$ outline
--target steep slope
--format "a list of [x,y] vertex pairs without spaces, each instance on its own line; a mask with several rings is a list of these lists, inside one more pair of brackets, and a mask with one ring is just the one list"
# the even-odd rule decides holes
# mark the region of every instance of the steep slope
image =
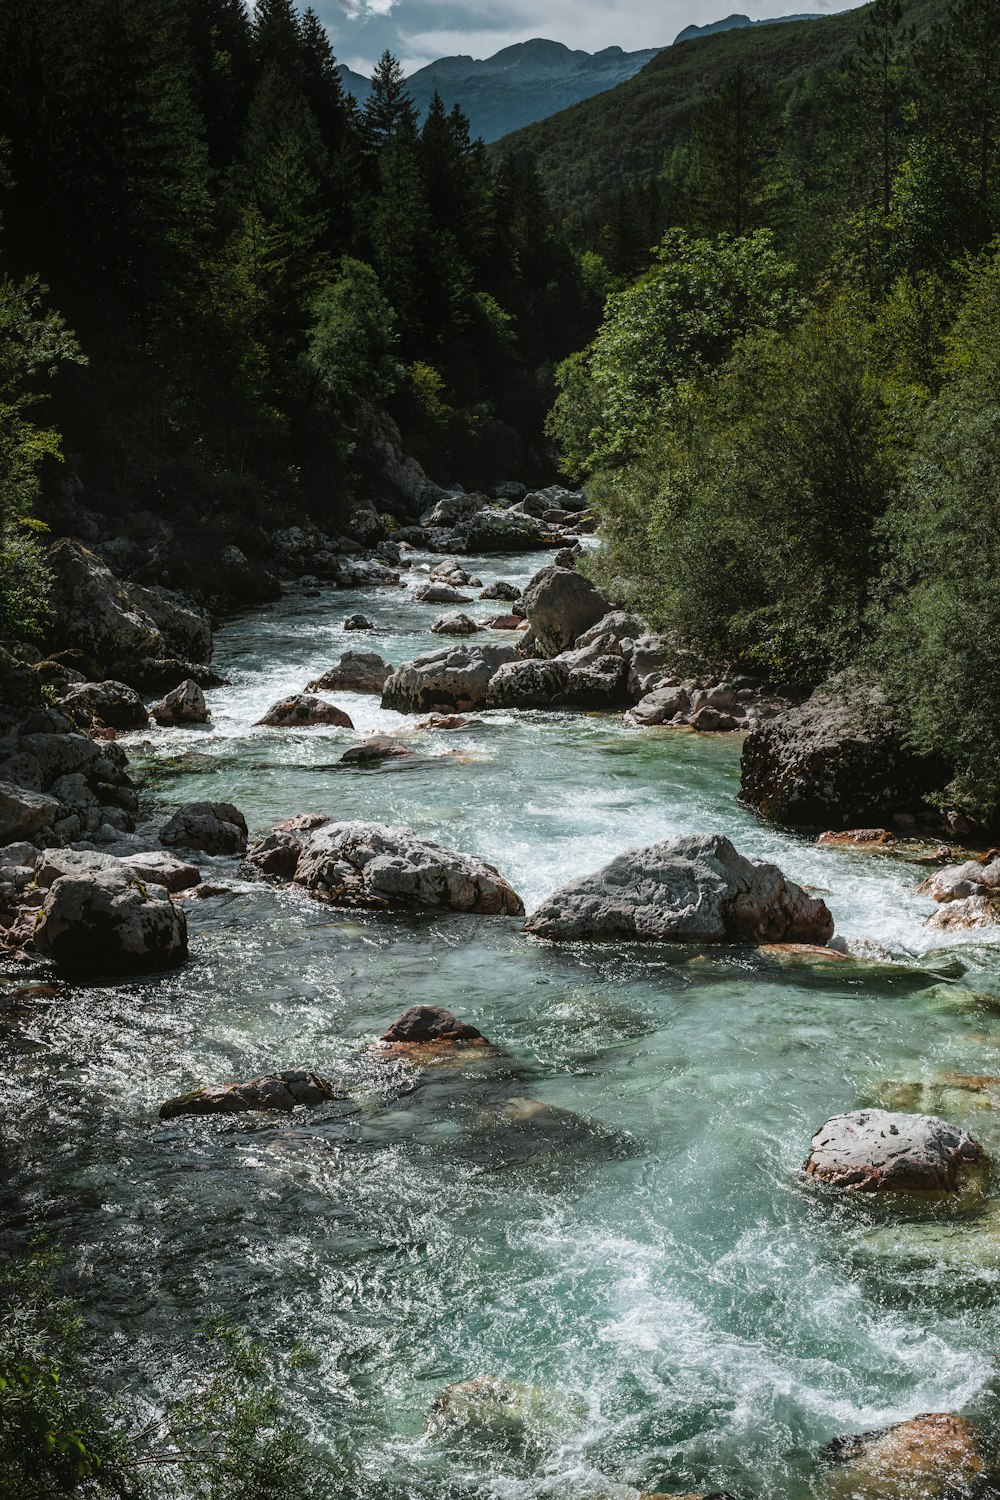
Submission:
[[[488,59],[478,60],[463,55],[438,59],[408,77],[407,88],[422,117],[437,89],[449,108],[457,101],[470,118],[473,133],[489,141],[562,110],[568,106],[614,88],[635,75],[657,55],[658,48],[628,53],[614,46],[592,55],[543,38],[507,47]],[[362,104],[370,91],[369,81],[341,66],[340,73],[345,87]]]
[[[590,99],[503,138],[494,149],[533,159],[555,207],[562,212],[581,210],[630,183],[647,180],[661,170],[669,150],[684,136],[692,114],[716,90],[735,65],[744,64],[769,86],[790,86],[814,68],[831,67],[857,43],[871,7],[864,6],[832,16],[790,24],[733,29],[664,49],[640,73],[611,91]],[[903,0],[906,23],[918,30],[944,15],[948,0]]]

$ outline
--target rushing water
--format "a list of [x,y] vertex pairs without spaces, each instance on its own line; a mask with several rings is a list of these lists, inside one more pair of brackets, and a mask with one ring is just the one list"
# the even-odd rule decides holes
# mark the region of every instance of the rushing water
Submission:
[[[627,848],[679,833],[718,831],[824,893],[843,935],[880,944],[908,967],[777,968],[743,953],[556,947],[524,939],[516,919],[350,915],[240,877],[224,860],[202,862],[231,889],[190,907],[192,961],[181,971],[122,986],[78,988],[30,1005],[7,1030],[0,1093],[14,1229],[25,1238],[42,1226],[67,1247],[124,1384],[161,1394],[207,1314],[240,1324],[285,1358],[286,1399],[345,1473],[343,1493],[364,1500],[609,1500],[641,1490],[713,1490],[793,1500],[813,1493],[815,1449],[834,1437],[936,1409],[992,1416],[1000,1352],[1000,1212],[996,1206],[891,1227],[808,1187],[799,1171],[812,1133],[830,1114],[868,1102],[933,1105],[1000,1147],[984,1097],[942,1084],[939,1074],[1000,1074],[996,953],[980,939],[932,953],[916,865],[830,850],[764,827],[737,805],[738,740],[631,728],[597,713],[484,713],[457,732],[413,732],[418,758],[368,771],[336,766],[351,731],[254,729],[266,706],[306,684],[346,648],[378,650],[396,663],[428,647],[436,607],[415,602],[400,592],[296,594],[225,626],[215,661],[232,685],[210,694],[213,725],[131,744],[160,805],[202,798],[235,801],[254,829],[306,810],[404,825],[495,862],[530,906],[556,886]],[[157,1120],[161,1100],[197,1085],[302,1065],[351,1084],[353,1098],[301,1117]],[[502,1057],[414,1073],[365,1055],[364,1047],[404,1007],[444,1003],[504,1048]],[[432,1400],[445,1386],[485,1374],[531,1389],[527,1440],[501,1446],[426,1427]],[[334,694],[362,732],[405,724],[371,697]],[[535,559],[476,559],[480,577],[525,580]],[[375,619],[375,633],[343,635],[343,615],[360,608]],[[562,1111],[526,1121],[509,1099],[532,1099]]]

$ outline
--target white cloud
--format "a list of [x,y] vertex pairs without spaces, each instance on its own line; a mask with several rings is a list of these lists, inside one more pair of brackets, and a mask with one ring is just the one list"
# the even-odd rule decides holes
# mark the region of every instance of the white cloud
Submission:
[[337,0],[340,6],[348,18],[355,21],[362,21],[372,18],[383,18],[389,16],[397,3],[397,0]]

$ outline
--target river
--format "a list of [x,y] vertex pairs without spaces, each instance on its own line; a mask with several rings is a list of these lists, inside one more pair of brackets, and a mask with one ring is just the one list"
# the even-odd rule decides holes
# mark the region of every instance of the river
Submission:
[[[236,802],[255,831],[300,811],[396,823],[496,863],[528,905],[622,850],[674,834],[717,831],[823,893],[843,936],[880,945],[902,962],[823,968],[769,966],[745,953],[553,946],[525,939],[514,918],[358,916],[240,877],[226,860],[199,863],[231,888],[190,906],[191,960],[183,970],[111,987],[73,987],[8,1028],[0,1095],[8,1174],[5,1190],[23,1237],[43,1226],[67,1251],[117,1383],[156,1399],[169,1392],[204,1318],[224,1315],[281,1355],[285,1399],[344,1474],[343,1494],[366,1500],[617,1500],[638,1490],[710,1491],[795,1500],[813,1493],[815,1449],[832,1438],[936,1410],[992,1415],[1000,1350],[1000,1213],[991,1202],[967,1218],[923,1216],[889,1229],[876,1213],[814,1191],[800,1172],[813,1133],[831,1113],[900,1098],[899,1083],[927,1085],[918,1098],[1000,1147],[984,1097],[941,1083],[940,1074],[1000,1074],[998,952],[982,939],[943,942],[922,927],[932,903],[915,894],[921,868],[885,857],[832,850],[764,826],[737,805],[739,738],[633,728],[596,713],[483,713],[459,731],[413,733],[417,758],[364,771],[335,765],[357,733],[254,729],[265,708],[320,673],[345,649],[377,649],[394,664],[441,642],[427,632],[440,607],[412,602],[427,567],[399,590],[297,592],[225,624],[214,663],[232,684],[209,694],[213,725],[124,740],[160,806],[201,798]],[[158,1121],[158,1103],[191,1087],[298,1065],[350,1083],[354,1098],[301,1117]],[[419,1074],[367,1057],[363,1048],[406,1006],[444,1004],[505,1049],[501,1058]],[[529,1440],[501,1447],[426,1428],[432,1400],[445,1387],[484,1374],[532,1388]],[[364,732],[403,725],[371,696],[330,694]],[[525,582],[540,558],[472,558],[481,579]],[[512,1097],[571,1111],[519,1129]],[[344,635],[341,621],[355,609],[372,615],[375,632]]]

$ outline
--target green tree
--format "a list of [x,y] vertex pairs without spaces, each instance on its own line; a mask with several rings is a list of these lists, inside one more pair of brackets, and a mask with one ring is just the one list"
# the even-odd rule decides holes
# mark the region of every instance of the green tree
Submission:
[[714,95],[697,112],[692,131],[693,174],[693,209],[699,226],[710,231],[726,231],[738,236],[761,224],[763,199],[777,149],[777,112],[769,90],[741,63],[730,72]]
[[402,379],[402,371],[395,357],[394,312],[380,290],[378,278],[371,267],[350,257],[342,260],[336,280],[325,286],[313,303],[313,323],[305,358],[315,391],[321,391],[337,427],[351,448],[359,436],[372,425],[377,412]]

